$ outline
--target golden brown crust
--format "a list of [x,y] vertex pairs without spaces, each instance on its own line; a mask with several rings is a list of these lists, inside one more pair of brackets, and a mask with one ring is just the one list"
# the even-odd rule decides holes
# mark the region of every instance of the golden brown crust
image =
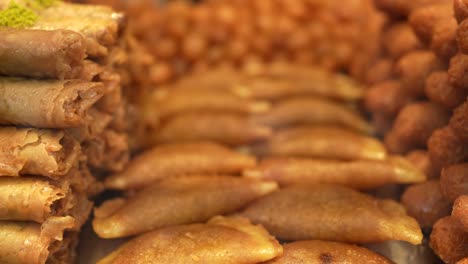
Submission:
[[462,162],[468,160],[468,147],[464,143],[454,132],[450,127],[443,127],[445,128],[435,130],[431,136],[428,141],[428,150],[430,157],[432,163],[436,171],[440,171],[444,167]]
[[438,71],[430,74],[426,80],[425,91],[426,96],[433,102],[440,104],[448,109],[452,109],[458,106],[464,102],[468,94],[468,90],[454,87],[450,82],[449,77],[447,71]]
[[253,151],[262,156],[268,155],[273,156],[283,156],[302,157],[347,160],[384,160],[387,154],[384,146],[377,140],[373,138],[361,135],[353,131],[336,127],[324,126],[320,127],[302,126],[284,129],[277,132],[270,141],[255,147]]
[[445,197],[451,201],[453,201],[461,195],[468,194],[468,163],[458,164],[449,166],[442,169],[440,180],[440,185],[442,189],[442,193],[443,193]]
[[447,216],[437,221],[434,226],[430,238],[430,246],[439,257],[446,263],[454,263],[461,259],[465,257],[468,251],[468,233],[463,230],[461,226],[456,219],[452,216]]
[[52,177],[59,177],[67,174],[79,158],[80,148],[78,142],[63,132],[51,130],[27,128],[3,127],[0,130],[0,175],[12,176],[25,175],[23,174],[38,175]]
[[432,180],[426,182],[412,185],[406,189],[401,198],[401,202],[405,207],[409,215],[415,218],[419,223],[421,227],[431,227],[439,219],[450,214],[451,206],[451,202],[443,196],[438,180]]
[[194,112],[177,115],[161,125],[161,127],[156,129],[155,135],[151,135],[149,141],[160,143],[183,142],[188,142],[210,140],[215,142],[232,146],[242,145],[264,140],[270,138],[272,134],[271,128],[253,123],[246,117],[242,115],[227,113]]
[[255,157],[235,152],[223,146],[213,143],[199,142],[197,143],[180,143],[160,145],[140,155],[135,157],[123,171],[107,178],[105,182],[107,188],[118,189],[131,189],[144,187],[146,184],[168,177],[180,176],[192,174],[206,174],[210,175],[217,174],[237,174],[244,169],[253,167],[256,163]]
[[140,236],[130,241],[97,263],[102,264],[121,264],[128,263],[141,264],[148,263],[148,259],[158,260],[158,263],[182,264],[201,263],[226,264],[249,263],[257,263],[266,261],[282,254],[282,247],[263,227],[252,225],[247,219],[235,217],[231,218],[215,217],[205,224],[184,225],[164,228]]
[[62,241],[64,230],[74,226],[74,219],[71,217],[51,217],[42,225],[35,223],[0,221],[0,235],[2,238],[0,241],[0,262],[7,264],[27,263],[44,264],[51,253],[48,248],[57,241]]
[[158,228],[176,225],[203,222],[214,216],[233,213],[259,197],[273,191],[277,188],[276,183],[228,176],[216,176],[194,175],[182,177],[166,179],[148,186],[127,199],[118,198],[106,201],[101,207],[97,208],[93,222],[94,231],[101,237],[106,238],[124,237],[143,233]]
[[87,117],[87,112],[102,96],[104,92],[104,87],[101,83],[93,82],[86,82],[78,80],[68,80],[64,81],[56,80],[34,80],[15,78],[6,78],[0,78],[0,124],[7,125],[24,125],[45,128],[57,128],[76,127],[82,125]]
[[267,180],[273,180],[284,186],[295,184],[304,184],[323,183],[338,184],[347,186],[358,189],[371,189],[391,183],[411,183],[424,181],[426,178],[424,174],[402,157],[396,156],[392,156],[382,161],[343,161],[329,160],[282,158],[269,158],[264,160],[255,168],[244,170],[244,176],[252,178]]
[[466,194],[458,197],[455,201],[453,206],[452,215],[461,225],[463,227],[464,231],[468,233],[468,195]]
[[404,207],[392,200],[379,200],[373,197],[342,186],[319,184],[315,185],[296,185],[274,192],[259,199],[244,210],[241,215],[247,217],[257,224],[261,224],[275,236],[285,240],[298,240],[317,239],[356,243],[364,243],[391,240],[400,240],[407,241],[413,244],[420,244],[423,236],[416,220],[406,215]]
[[307,240],[305,241],[301,241],[285,244],[283,247],[283,255],[267,262],[267,264],[311,264],[346,263],[358,263],[381,264],[391,264],[392,262],[386,258],[365,248],[349,244],[316,240]]
[[410,104],[401,109],[394,123],[391,131],[385,135],[385,142],[389,151],[393,153],[405,153],[410,150],[416,148],[424,148],[433,131],[446,125],[450,117],[450,112],[436,104],[428,102]]
[[396,59],[411,51],[419,49],[423,47],[419,40],[408,23],[395,23],[388,28],[382,38],[382,43],[391,58]]
[[452,2],[443,0],[438,3],[424,6],[415,10],[409,17],[409,22],[416,34],[422,42],[428,44],[431,40],[434,30],[435,26],[440,20],[452,17],[454,12],[453,9]]
[[334,125],[346,127],[364,133],[372,134],[372,129],[369,123],[361,117],[359,112],[344,104],[330,100],[313,97],[297,97],[283,100],[273,105],[272,109],[264,113],[254,114],[252,118],[253,122],[269,126],[276,128],[302,124],[313,125]]
[[51,31],[39,30],[15,29],[0,29],[0,74],[10,76],[22,76],[42,78],[72,79],[78,77],[82,69],[85,56],[85,43],[83,37],[79,34],[75,32],[66,30],[55,30]]

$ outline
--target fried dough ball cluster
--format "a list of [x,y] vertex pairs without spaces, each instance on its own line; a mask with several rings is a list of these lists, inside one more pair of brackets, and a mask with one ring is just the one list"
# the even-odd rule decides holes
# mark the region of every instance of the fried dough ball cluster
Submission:
[[[391,153],[406,154],[408,159],[416,166],[425,172],[427,176],[433,180],[409,186],[402,195],[401,199],[409,214],[417,219],[420,225],[428,230],[432,229],[430,245],[436,254],[446,263],[455,263],[468,256],[467,241],[467,234],[461,227],[455,216],[462,206],[455,204],[453,208],[455,213],[451,216],[452,205],[457,198],[468,193],[465,163],[468,161],[467,129],[465,130],[467,115],[468,80],[465,75],[468,64],[465,53],[465,28],[464,21],[468,13],[467,2],[462,0],[451,1],[384,1],[376,0],[377,5],[400,24],[385,34],[387,45],[383,45],[388,57],[398,57],[394,65],[392,73],[387,80],[377,83],[366,95],[366,105],[381,126],[386,146]],[[400,37],[407,36],[405,41],[397,40],[393,46],[389,39],[396,38],[395,30],[400,30]],[[409,25],[413,38],[408,38],[409,33],[404,33],[401,24]],[[377,76],[383,75],[378,71]]]
[[221,66],[229,66],[249,71],[254,70],[273,61],[285,61],[302,65],[320,65],[329,69],[351,71],[355,77],[364,75],[369,64],[376,55],[377,49],[376,44],[380,36],[380,31],[384,18],[377,12],[371,0],[352,1],[343,6],[342,1],[274,0],[261,0],[257,1],[243,0],[204,1],[196,4],[185,1],[169,1],[165,6],[157,6],[155,1],[86,0],[88,2],[113,5],[125,9],[129,18],[135,25],[137,37],[157,60],[150,71],[150,78],[158,84],[167,83],[193,71],[202,72],[210,68]]

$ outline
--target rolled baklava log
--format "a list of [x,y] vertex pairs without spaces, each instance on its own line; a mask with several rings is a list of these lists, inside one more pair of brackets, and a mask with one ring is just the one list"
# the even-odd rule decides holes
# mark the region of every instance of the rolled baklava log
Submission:
[[77,32],[84,36],[86,43],[86,51],[89,56],[95,58],[106,57],[109,53],[109,48],[117,43],[119,26],[123,19],[122,14],[114,12],[111,8],[100,6],[85,6],[62,2],[54,5],[39,12],[39,19],[29,28],[39,30],[54,30],[63,29]]
[[[30,222],[22,222],[0,221],[0,237],[3,237],[0,241],[0,263],[11,264],[25,263],[32,264],[43,264],[49,259],[53,258],[54,254],[63,254],[60,249],[62,245],[66,245],[68,239],[64,235],[64,231],[74,226],[74,219],[69,216],[65,217],[54,217],[48,218],[45,222],[41,224]],[[66,263],[72,261],[69,257],[65,257]],[[73,255],[69,252],[64,254]]]
[[57,178],[66,175],[80,157],[80,145],[73,137],[62,131],[30,128],[0,127],[0,175],[17,176],[21,174],[39,175]]
[[39,78],[47,78],[70,79],[77,78],[83,67],[83,61],[86,55],[86,45],[83,36],[79,33],[67,30],[33,30],[23,29],[1,28],[0,33],[0,74],[10,76],[25,76]]
[[0,79],[0,124],[7,125],[24,125],[45,128],[59,128],[76,127],[84,124],[89,109],[101,98],[104,93],[104,87],[102,83],[94,82],[87,82],[79,80],[37,80],[17,78],[10,78],[4,77]]

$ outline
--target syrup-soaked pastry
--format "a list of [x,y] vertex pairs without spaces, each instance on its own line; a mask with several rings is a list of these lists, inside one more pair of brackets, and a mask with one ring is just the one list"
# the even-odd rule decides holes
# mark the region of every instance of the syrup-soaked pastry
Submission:
[[184,264],[199,263],[226,264],[249,263],[257,263],[269,260],[281,255],[283,251],[281,246],[275,238],[269,235],[263,227],[252,225],[247,219],[236,217],[227,218],[218,216],[211,219],[205,224],[182,225],[163,228],[139,236],[128,242],[98,262],[98,264],[122,264],[126,263],[143,264],[157,263],[162,264]]
[[366,108],[370,111],[374,113],[376,112],[384,114],[388,116],[395,116],[399,111],[402,108],[407,104],[414,100],[411,94],[402,87],[401,82],[394,80],[388,80],[374,85],[370,88],[366,94],[365,101],[364,101]]
[[289,243],[283,245],[283,255],[265,263],[268,264],[312,264],[335,263],[346,263],[355,264],[359,263],[380,264],[391,264],[392,262],[386,258],[365,248],[354,245],[344,243],[316,240],[308,240],[304,241],[300,241]]
[[253,116],[254,122],[264,125],[275,127],[275,128],[302,124],[319,125],[323,124],[328,125],[334,125],[346,127],[364,133],[371,133],[372,129],[370,125],[357,111],[346,105],[330,100],[313,97],[298,97],[294,98],[288,99],[279,102],[273,105],[272,109],[264,113],[257,114]]
[[430,246],[439,258],[445,263],[455,263],[460,260],[466,257],[468,252],[468,232],[465,232],[463,228],[456,218],[452,216],[447,216],[437,221],[434,226],[431,233],[430,238]]
[[244,169],[250,168],[256,165],[256,161],[255,157],[233,151],[226,147],[214,143],[204,142],[196,142],[192,143],[179,143],[159,145],[135,157],[123,171],[106,178],[105,182],[106,188],[119,189],[129,189],[145,187],[149,183],[168,177],[180,176],[194,174],[203,174],[207,175],[211,174],[238,174]]
[[[39,78],[47,78],[70,79],[78,77],[83,67],[83,62],[86,55],[86,48],[84,39],[81,34],[72,31],[64,30],[54,30],[50,31],[42,30],[34,30],[6,28],[0,29],[0,74],[10,76],[23,76]],[[40,47],[40,52],[35,51]]]
[[456,20],[452,17],[442,19],[435,24],[432,37],[430,46],[431,50],[435,53],[440,60],[445,61],[449,61],[451,57],[455,55],[458,51],[458,46],[456,37],[458,25]]
[[388,53],[391,58],[397,59],[403,55],[413,50],[421,49],[422,45],[412,29],[407,23],[396,23],[392,25],[388,29],[384,34],[382,39],[382,43],[385,49]]
[[49,218],[42,224],[27,222],[22,222],[0,221],[0,252],[0,263],[5,264],[45,264],[48,258],[57,253],[50,250],[54,248],[54,245],[60,245],[63,241],[64,230],[73,227],[74,223],[74,218],[69,217],[53,217]]
[[449,125],[457,136],[467,142],[468,142],[468,134],[467,136],[468,130],[468,103],[466,100],[464,103],[459,106],[455,109],[454,108],[453,114],[450,120]]
[[267,180],[273,180],[277,182],[282,186],[297,184],[326,183],[343,185],[358,189],[370,189],[392,183],[412,183],[424,181],[426,178],[424,174],[403,157],[395,156],[390,156],[386,160],[378,161],[366,160],[348,161],[326,160],[287,158],[268,158],[264,160],[255,168],[244,170],[244,176],[252,178],[257,178]]
[[100,237],[107,238],[123,237],[143,233],[154,229],[172,225],[187,224],[198,222],[203,222],[216,215],[226,214],[235,212],[254,200],[277,189],[277,184],[273,182],[227,176],[199,176],[194,175],[181,177],[166,179],[148,186],[127,199],[121,198],[106,201],[102,206],[96,209],[93,224],[94,230]]
[[412,12],[408,20],[416,34],[422,42],[427,44],[431,41],[436,24],[441,20],[453,17],[453,5],[452,1],[443,0],[442,3],[434,4],[421,7]]
[[445,197],[451,201],[454,201],[458,196],[463,195],[468,195],[468,163],[464,163],[460,164],[457,164],[446,167],[442,169],[440,180],[440,185],[442,189],[442,193],[443,193]]
[[443,127],[445,128],[438,129],[432,134],[428,141],[428,150],[433,166],[436,171],[440,171],[441,168],[462,162],[468,161],[468,146],[466,146],[465,142],[458,137],[450,127]]
[[255,113],[264,112],[269,109],[269,103],[262,101],[254,101],[243,98],[227,90],[222,89],[209,91],[193,88],[191,89],[157,89],[151,96],[147,103],[150,108],[154,108],[154,113],[158,118],[162,118],[185,112],[202,110],[219,112],[250,113]]
[[410,104],[401,109],[393,125],[392,130],[387,133],[385,137],[385,142],[389,151],[395,153],[404,153],[412,149],[420,147],[421,148],[426,146],[427,141],[433,132],[433,131],[446,125],[450,117],[450,113],[444,108],[436,104],[428,102]]
[[49,217],[53,214],[57,205],[58,201],[64,198],[67,190],[61,188],[50,183],[46,180],[42,180],[37,178],[15,177],[0,177],[0,220],[33,221],[40,223],[44,222]]
[[82,125],[87,117],[87,111],[102,97],[104,90],[102,83],[94,82],[87,82],[79,80],[33,80],[29,79],[4,77],[0,79],[0,124],[7,125],[15,125],[32,126],[42,128],[57,128],[76,127]]
[[314,239],[356,243],[366,243],[393,240],[400,240],[409,242],[413,244],[420,244],[423,236],[416,220],[406,215],[404,207],[393,200],[380,200],[368,195],[343,186],[321,184],[311,185],[302,184],[285,188],[265,196],[254,202],[239,214],[251,219],[253,223],[261,224],[275,236],[280,239],[289,240],[301,240]]
[[84,36],[86,43],[86,52],[90,57],[97,58],[106,57],[109,53],[109,47],[115,45],[118,38],[118,32],[123,15],[119,13],[115,13],[111,8],[102,6],[83,5],[68,3],[59,3],[39,12],[38,20],[31,26],[27,29],[42,30],[56,30],[61,29],[74,31]]
[[270,141],[253,147],[251,150],[262,156],[287,156],[330,159],[355,160],[365,159],[363,160],[384,160],[387,154],[385,148],[382,143],[372,137],[364,136],[352,131],[342,128],[327,126],[314,127],[312,126],[300,126],[281,130],[274,135]]
[[406,189],[401,198],[402,203],[406,209],[409,215],[413,217],[417,220],[421,227],[431,227],[439,219],[450,214],[451,206],[451,202],[443,196],[438,180],[433,180],[425,182],[412,185]]
[[401,79],[401,84],[403,88],[409,92],[414,96],[419,97],[423,96],[424,94],[425,81],[431,72],[439,70],[445,70],[444,65],[434,54],[432,51],[424,50],[419,51],[414,51],[406,54],[400,58],[397,62],[395,66],[395,70]]
[[466,232],[468,232],[468,195],[460,195],[455,201],[453,205],[452,216],[453,217],[459,222],[465,231]]
[[426,150],[412,150],[404,157],[410,162],[418,169],[426,175],[427,179],[432,179],[440,177],[433,167],[432,163],[430,159],[429,154]]
[[291,79],[292,80],[259,77],[248,81],[243,84],[236,85],[232,88],[234,92],[241,96],[249,98],[273,100],[293,96],[310,95],[342,100],[359,100],[364,94],[364,89],[349,77],[337,74],[333,74],[323,70],[311,69],[317,73],[308,76],[304,76],[305,80]]
[[196,112],[186,113],[177,115],[163,123],[160,128],[157,128],[150,137],[150,141],[157,143],[188,142],[208,140],[232,146],[242,145],[264,140],[270,138],[272,134],[271,128],[263,125],[256,124],[250,120],[246,116],[230,113]]
[[433,102],[437,103],[449,109],[453,109],[463,103],[468,95],[468,90],[454,87],[450,82],[449,77],[447,71],[438,71],[430,74],[426,80],[425,91],[426,96]]
[[42,129],[28,128],[0,127],[0,176],[15,176],[27,174],[54,177],[59,177],[68,173],[80,156],[80,147],[77,141],[70,136],[61,131]]

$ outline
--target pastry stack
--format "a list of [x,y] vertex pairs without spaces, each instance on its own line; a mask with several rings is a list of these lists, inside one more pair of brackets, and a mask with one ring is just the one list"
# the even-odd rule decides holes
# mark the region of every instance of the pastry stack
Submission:
[[50,1],[0,1],[2,20],[0,30],[0,263],[71,263],[76,255],[75,248],[78,242],[78,233],[90,214],[93,204],[90,199],[102,189],[95,178],[98,174],[121,169],[128,160],[128,148],[125,123],[126,108],[121,93],[120,79],[112,63],[113,49],[117,46],[121,29],[122,15],[102,6],[79,5]]
[[[329,72],[323,69],[281,64],[272,64],[259,74],[253,75],[231,70],[221,69],[193,75],[153,92],[145,104],[148,135],[145,150],[134,158],[123,171],[105,179],[105,188],[123,191],[123,196],[106,201],[94,211],[93,227],[98,236],[107,239],[137,236],[97,263],[124,263],[145,261],[163,263],[195,263],[199,261],[209,263],[287,263],[313,259],[324,262],[325,260],[356,261],[352,256],[377,263],[391,263],[385,258],[363,247],[351,245],[397,240],[420,244],[423,236],[417,221],[407,215],[402,205],[390,199],[380,199],[363,192],[391,184],[404,184],[425,181],[425,175],[403,157],[388,155],[383,143],[371,137],[373,129],[361,114],[356,103],[366,91],[347,76]],[[280,245],[278,241],[292,242]],[[217,228],[218,236],[212,235]]]

